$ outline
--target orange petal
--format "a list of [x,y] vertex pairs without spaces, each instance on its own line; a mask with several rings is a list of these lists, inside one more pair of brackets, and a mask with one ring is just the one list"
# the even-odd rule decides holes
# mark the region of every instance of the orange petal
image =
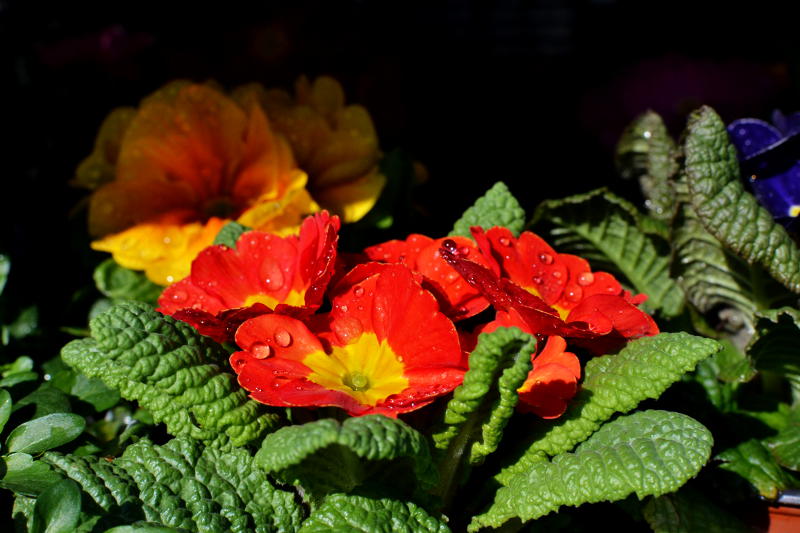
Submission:
[[386,183],[386,177],[376,170],[359,178],[337,185],[314,190],[314,199],[325,208],[342,217],[343,222],[348,223],[358,221],[370,211],[377,201]]

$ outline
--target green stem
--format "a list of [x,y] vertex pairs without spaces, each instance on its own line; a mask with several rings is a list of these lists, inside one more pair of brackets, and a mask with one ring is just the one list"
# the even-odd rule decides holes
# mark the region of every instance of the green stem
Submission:
[[460,472],[464,463],[464,455],[468,445],[471,443],[471,437],[475,426],[482,415],[480,409],[472,413],[463,425],[460,432],[450,444],[444,457],[439,464],[438,468],[440,476],[440,481],[436,495],[441,498],[445,512],[449,509],[457,487]]

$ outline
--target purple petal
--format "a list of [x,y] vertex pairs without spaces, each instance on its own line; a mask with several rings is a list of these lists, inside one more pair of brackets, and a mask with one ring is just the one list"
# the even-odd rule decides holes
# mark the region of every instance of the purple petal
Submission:
[[773,216],[783,223],[785,219],[793,217],[792,208],[796,206],[800,207],[800,165],[795,165],[787,172],[768,178],[760,178],[749,181],[759,202],[770,211]]
[[[773,112],[773,122],[778,129],[782,132],[784,136],[790,136],[799,132],[800,132],[800,113],[796,112],[789,115],[784,115],[778,111]],[[775,120],[777,117],[779,121]]]
[[765,149],[771,145],[779,141],[783,136],[779,130],[768,123],[759,119],[747,118],[737,120],[730,124],[727,128],[731,141],[736,147],[740,154],[740,159],[746,158]]

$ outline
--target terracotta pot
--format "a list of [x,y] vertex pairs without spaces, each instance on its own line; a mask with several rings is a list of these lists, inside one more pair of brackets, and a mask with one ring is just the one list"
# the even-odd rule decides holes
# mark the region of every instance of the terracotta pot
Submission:
[[792,491],[784,491],[775,503],[769,507],[769,525],[766,533],[796,533],[800,532],[800,491],[794,490]]

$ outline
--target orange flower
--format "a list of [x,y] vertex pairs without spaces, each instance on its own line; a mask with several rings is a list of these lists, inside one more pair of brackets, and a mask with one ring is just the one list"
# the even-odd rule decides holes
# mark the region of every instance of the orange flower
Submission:
[[331,312],[304,321],[278,314],[267,314],[246,321],[237,329],[236,342],[243,350],[232,355],[230,360],[242,386],[249,391],[254,400],[273,406],[337,406],[356,416],[373,413],[381,413],[391,417],[425,406],[438,397],[451,391],[462,382],[464,371],[458,334],[452,322],[439,311],[434,297],[419,285],[412,272],[402,265],[367,263],[358,266],[345,276],[333,292]]
[[358,221],[373,207],[387,180],[379,171],[378,164],[382,156],[373,123],[366,109],[358,105],[345,105],[345,97],[341,85],[331,77],[322,76],[311,82],[303,76],[296,82],[294,99],[285,91],[277,89],[266,90],[256,83],[238,89],[235,94],[240,98],[249,99],[254,97],[261,103],[274,127],[288,139],[299,165],[309,176],[308,188],[315,200],[325,208],[339,215],[345,223]]
[[[474,316],[488,307],[489,303],[478,290],[472,287],[441,257],[440,250],[442,244],[447,238],[434,239],[420,234],[412,234],[404,241],[394,240],[366,248],[364,252],[370,260],[391,263],[402,263],[423,276],[423,286],[435,295],[443,312],[453,320],[459,320]],[[489,266],[488,262],[483,258],[474,242],[467,237],[449,237],[458,247],[461,256],[469,258],[479,264]]]
[[[296,165],[288,143],[273,132],[261,108],[253,101],[238,104],[210,86],[175,81],[145,99],[134,116],[124,113],[104,125],[94,153],[81,167],[80,182],[86,183],[93,173],[99,186],[90,199],[89,228],[91,234],[102,238],[92,243],[93,248],[112,253],[117,263],[129,268],[143,270],[152,281],[165,285],[189,275],[191,261],[199,251],[209,245],[224,221],[233,219],[256,229],[284,234],[296,231],[303,216],[318,209],[305,188],[306,176]],[[111,182],[105,174],[110,167],[115,171]]]
[[306,308],[285,311],[298,315],[309,315],[321,305],[324,292],[332,275],[336,260],[339,220],[324,211],[304,220],[299,234],[284,237],[257,231],[244,232],[239,238],[235,250],[223,245],[211,246],[202,251],[192,263],[190,275],[165,289],[159,299],[159,311],[191,324],[202,333],[220,342],[232,340],[237,326],[246,319],[275,310],[283,311],[286,306]]

